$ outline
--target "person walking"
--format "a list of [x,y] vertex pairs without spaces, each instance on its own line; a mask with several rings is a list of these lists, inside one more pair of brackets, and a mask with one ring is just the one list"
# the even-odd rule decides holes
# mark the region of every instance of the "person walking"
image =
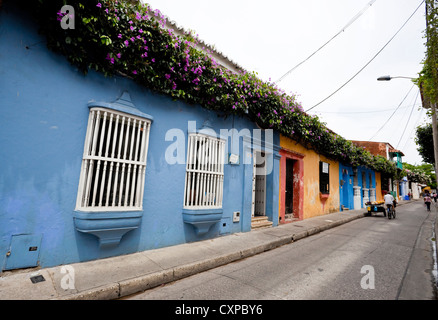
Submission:
[[427,211],[431,211],[430,210],[431,201],[432,201],[429,193],[426,193],[424,197],[424,202],[427,208]]

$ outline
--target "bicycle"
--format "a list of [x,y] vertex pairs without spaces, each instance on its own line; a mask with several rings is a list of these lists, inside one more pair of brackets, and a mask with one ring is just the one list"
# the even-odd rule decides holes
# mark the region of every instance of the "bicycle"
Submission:
[[392,219],[391,218],[395,219],[396,217],[396,213],[395,209],[393,205],[387,205],[387,215],[388,219]]

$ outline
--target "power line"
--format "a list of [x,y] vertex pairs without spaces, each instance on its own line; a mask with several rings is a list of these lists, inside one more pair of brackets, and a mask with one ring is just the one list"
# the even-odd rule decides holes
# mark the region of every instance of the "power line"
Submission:
[[420,92],[418,89],[417,95],[416,95],[414,103],[412,107],[411,112],[407,121],[405,127],[398,143],[396,147],[397,150],[398,148],[398,147],[403,137],[407,127],[410,119],[412,115],[412,113],[415,107],[415,104],[417,100],[418,96]]
[[396,112],[405,100],[415,85],[414,83],[412,86],[397,108],[396,108],[392,114],[386,121],[382,126],[368,141],[371,141],[383,128],[386,125]]
[[329,40],[309,56],[287,72],[275,82],[277,83],[281,81],[292,72],[301,65],[307,61],[318,52],[322,49],[339,35],[343,32],[361,16],[368,8],[372,6],[372,4],[377,0],[372,0],[357,14],[337,33]]
[[312,107],[305,111],[306,113],[319,105],[327,100],[339,91],[355,78],[358,75],[378,56],[386,47],[397,35],[413,16],[418,10],[422,5],[425,1],[423,0],[420,4],[410,16],[403,24],[398,30],[389,40],[362,68],[348,80],[340,87],[327,97]]
[[[325,114],[365,114],[378,113],[382,113],[395,110],[395,108],[390,108],[392,109],[375,110],[369,111],[354,111],[350,112],[346,111],[338,111],[334,112],[328,111],[318,111],[318,113]],[[405,106],[400,108],[398,109],[403,109],[411,107],[409,106]],[[421,106],[420,104],[416,106]]]
[[[418,123],[423,115],[424,108],[422,108],[421,107],[419,116],[409,135],[411,137],[412,137],[413,131],[415,130]],[[408,138],[406,141],[404,146],[402,150],[405,150],[408,143],[411,139],[411,138]]]

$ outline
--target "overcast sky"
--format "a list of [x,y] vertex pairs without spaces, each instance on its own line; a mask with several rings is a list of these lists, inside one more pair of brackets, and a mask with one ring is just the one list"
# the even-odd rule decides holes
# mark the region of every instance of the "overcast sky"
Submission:
[[[288,93],[295,93],[302,104],[304,110],[308,110],[330,95],[351,78],[379,52],[420,5],[415,14],[398,34],[370,64],[342,89],[324,102],[307,112],[319,116],[321,121],[326,123],[329,128],[349,140],[378,141],[387,142],[404,153],[403,161],[413,164],[419,164],[423,161],[418,154],[414,140],[416,127],[427,122],[426,112],[421,109],[421,99],[416,86],[408,79],[394,79],[388,82],[382,82],[375,80],[381,75],[416,77],[421,70],[425,52],[425,7],[421,0],[375,0],[370,7],[371,0],[272,0],[268,1],[252,0],[224,0],[218,1],[194,0],[144,0],[154,9],[158,9],[179,26],[194,31],[204,41],[247,70],[256,72],[262,80],[275,82],[287,72],[314,52],[344,28],[359,12],[364,13],[326,46],[277,84]],[[393,113],[391,120],[383,126]]]

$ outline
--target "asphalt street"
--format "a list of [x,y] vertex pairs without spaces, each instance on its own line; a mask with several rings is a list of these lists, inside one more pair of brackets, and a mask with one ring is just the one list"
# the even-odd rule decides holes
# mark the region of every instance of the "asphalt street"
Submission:
[[210,300],[282,300],[304,299],[309,300],[396,300],[400,299],[417,300],[433,300],[436,296],[433,273],[434,263],[432,244],[433,229],[437,213],[435,208],[427,213],[421,200],[397,208],[397,216],[395,220],[389,220],[380,214],[359,219],[301,240],[255,256],[217,268],[134,295],[123,298],[133,300]]

